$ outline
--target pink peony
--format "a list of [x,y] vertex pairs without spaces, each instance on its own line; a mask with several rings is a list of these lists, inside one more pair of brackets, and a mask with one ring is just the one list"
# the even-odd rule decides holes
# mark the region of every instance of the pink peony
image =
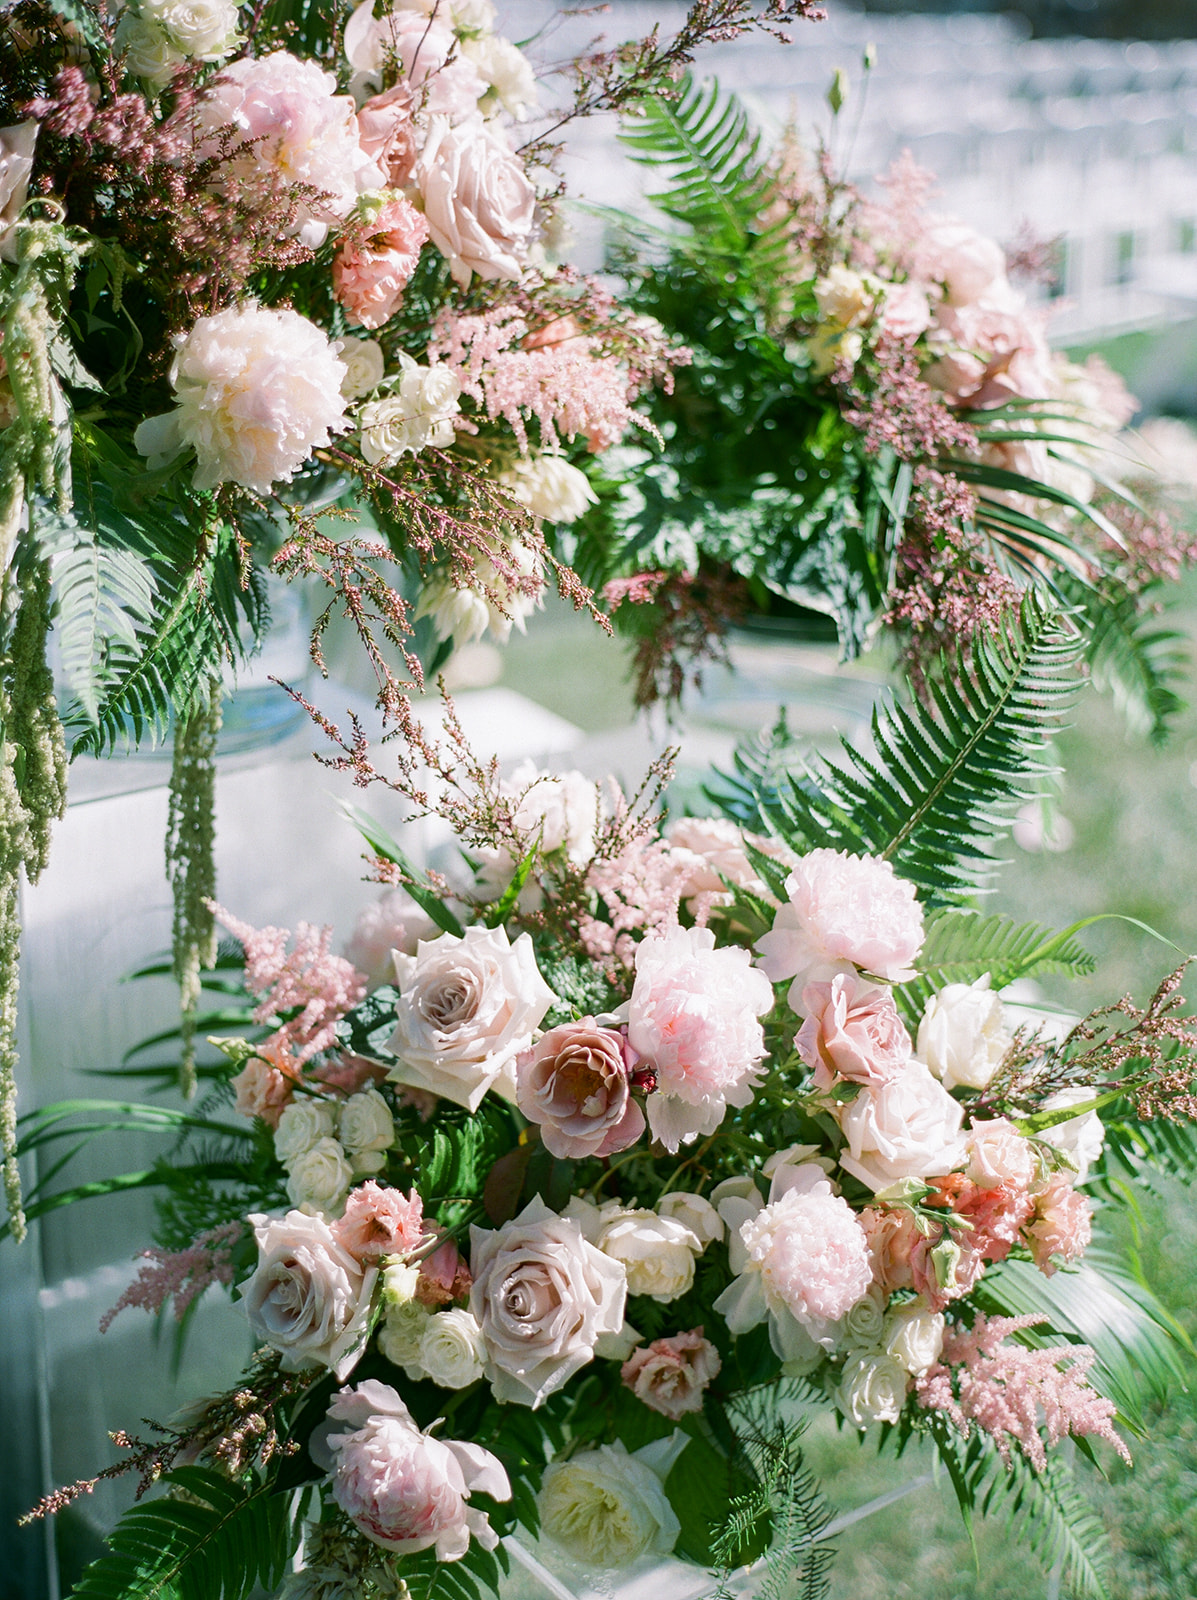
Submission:
[[416,268],[423,243],[429,238],[428,222],[404,196],[396,195],[389,199],[372,221],[351,232],[342,243],[332,267],[334,294],[347,309],[351,323],[374,330],[387,322],[401,303],[403,291]]
[[329,224],[347,218],[361,193],[382,187],[385,176],[361,147],[353,99],[336,94],[336,79],[313,62],[279,51],[263,57],[246,56],[223,69],[196,103],[195,117],[203,154],[221,154],[229,127],[235,131],[237,147],[230,164],[232,172],[249,176],[259,171],[276,172],[287,184],[306,185],[319,192],[319,197],[300,204],[299,240],[310,248],[318,248],[327,235]]
[[757,941],[761,968],[774,983],[793,977],[788,999],[793,1010],[800,1011],[804,985],[850,963],[890,982],[903,982],[914,975],[913,962],[924,940],[923,919],[913,885],[897,877],[887,861],[818,848],[799,860],[785,882],[790,901],[778,910],[772,930]]
[[382,170],[389,188],[400,189],[409,181],[417,154],[416,139],[412,116],[413,93],[408,85],[401,83],[365,102],[357,112],[360,144],[364,152]]
[[517,1064],[517,1102],[524,1115],[540,1126],[543,1143],[553,1156],[568,1159],[608,1156],[633,1144],[645,1130],[644,1114],[630,1094],[629,1071],[636,1058],[620,1031],[599,1026],[590,1017],[549,1030]]
[[931,320],[931,311],[926,292],[916,283],[904,282],[888,285],[880,318],[881,327],[889,337],[904,341],[913,341],[929,327]]
[[1035,1200],[1034,1219],[1025,1230],[1025,1237],[1036,1265],[1048,1277],[1055,1272],[1060,1261],[1070,1262],[1080,1257],[1088,1247],[1091,1240],[1091,1205],[1088,1197],[1078,1192],[1065,1174],[1057,1173]]
[[802,992],[802,1007],[806,1018],[794,1042],[797,1052],[814,1073],[814,1084],[825,1091],[840,1079],[878,1086],[893,1081],[902,1073],[911,1054],[911,1039],[899,1016],[890,990],[864,982],[857,975],[840,973],[828,981],[809,983]]
[[472,1535],[484,1549],[494,1549],[498,1541],[486,1515],[467,1504],[474,1491],[505,1501],[511,1497],[510,1483],[498,1458],[478,1445],[430,1437],[420,1431],[395,1389],[370,1379],[335,1396],[310,1448],[318,1464],[331,1472],[333,1499],[368,1539],[386,1549],[408,1555],[434,1546],[438,1561],[454,1561],[465,1555]]
[[704,1338],[702,1327],[687,1332],[657,1339],[647,1346],[636,1349],[621,1369],[621,1380],[647,1407],[677,1421],[684,1413],[700,1411],[703,1406],[705,1389],[721,1370],[721,1360],[715,1347]]
[[917,275],[926,281],[942,284],[948,303],[958,306],[972,303],[996,287],[1006,287],[1006,258],[999,244],[962,222],[949,218],[942,218],[924,226],[917,247]]
[[810,1190],[791,1189],[742,1226],[741,1234],[750,1257],[760,1268],[766,1300],[772,1310],[782,1305],[817,1338],[823,1324],[840,1320],[866,1292],[873,1278],[867,1240],[850,1206],[826,1186],[817,1184]]
[[418,1247],[423,1237],[423,1214],[421,1197],[413,1190],[406,1199],[398,1189],[383,1187],[372,1179],[350,1191],[342,1217],[332,1224],[332,1231],[339,1244],[359,1261],[376,1260],[384,1256],[408,1254]]
[[671,1150],[717,1128],[729,1105],[749,1105],[766,1045],[758,1017],[772,1008],[772,993],[765,976],[752,967],[748,952],[738,948],[715,949],[715,937],[708,929],[674,927],[648,936],[636,950],[636,976],[629,1004],[628,1042],[656,1076],[657,1092],[648,1098],[648,1118],[654,1137]]

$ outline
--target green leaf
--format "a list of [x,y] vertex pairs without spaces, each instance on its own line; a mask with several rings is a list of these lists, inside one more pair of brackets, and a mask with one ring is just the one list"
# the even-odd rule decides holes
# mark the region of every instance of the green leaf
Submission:
[[433,920],[442,930],[459,938],[465,934],[462,924],[443,902],[412,863],[392,836],[365,811],[349,802],[340,801],[341,809],[350,822],[355,826],[378,856],[398,866],[404,874],[404,886],[413,899]]
[[1021,923],[1003,914],[985,916],[972,910],[941,910],[927,919],[924,944],[918,958],[919,976],[907,984],[896,986],[895,996],[905,1015],[917,1021],[933,994],[951,983],[971,984],[988,974],[995,991],[1020,978],[1059,973],[1075,978],[1093,972],[1096,962],[1075,937],[1091,918],[1057,932],[1036,923]]
[[517,908],[520,895],[531,874],[539,853],[539,845],[535,844],[524,856],[518,864],[511,881],[487,918],[487,926],[494,928],[502,926]]

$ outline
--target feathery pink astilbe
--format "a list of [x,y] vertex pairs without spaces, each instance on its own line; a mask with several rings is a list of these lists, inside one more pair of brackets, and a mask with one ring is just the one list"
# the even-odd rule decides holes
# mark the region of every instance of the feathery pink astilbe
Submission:
[[1104,1437],[1129,1464],[1128,1447],[1112,1426],[1115,1404],[1091,1388],[1086,1378],[1096,1358],[1091,1346],[1070,1345],[1034,1349],[1006,1342],[1010,1335],[1047,1321],[1044,1314],[987,1318],[978,1312],[972,1328],[948,1327],[940,1359],[916,1381],[916,1395],[923,1408],[943,1411],[966,1438],[974,1424],[990,1434],[1005,1464],[1010,1466],[1012,1445],[1018,1444],[1037,1472],[1047,1467],[1043,1431],[1051,1447],[1066,1435]]
[[587,886],[599,895],[606,907],[609,919],[606,923],[584,916],[578,929],[587,952],[596,957],[613,955],[625,965],[632,965],[636,948],[632,935],[676,924],[681,895],[693,868],[693,855],[675,851],[659,838],[637,838],[615,857],[592,861],[587,873]]
[[233,1282],[232,1248],[242,1232],[242,1223],[235,1221],[201,1232],[186,1249],[174,1252],[155,1247],[142,1251],[138,1258],[148,1262],[139,1269],[137,1278],[126,1288],[116,1303],[101,1319],[99,1327],[103,1334],[123,1308],[138,1307],[156,1315],[172,1297],[175,1319],[181,1321],[189,1306],[212,1284],[229,1285]]
[[252,1017],[261,1024],[295,1011],[271,1037],[271,1043],[294,1050],[297,1067],[334,1044],[336,1021],[366,996],[368,980],[345,959],[330,952],[331,926],[320,927],[303,921],[297,925],[293,950],[287,951],[290,930],[270,926],[257,930],[214,903],[211,909],[225,927],[243,944],[246,986],[258,1001]]

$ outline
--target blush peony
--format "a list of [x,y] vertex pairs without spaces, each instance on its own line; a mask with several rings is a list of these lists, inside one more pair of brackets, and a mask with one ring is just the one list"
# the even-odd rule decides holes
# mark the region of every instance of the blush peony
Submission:
[[152,470],[167,464],[189,446],[197,453],[194,487],[207,490],[229,481],[265,494],[275,482],[289,480],[315,448],[329,444],[332,434],[346,424],[342,386],[348,369],[323,331],[291,309],[271,310],[249,303],[200,318],[181,342],[170,373],[177,400],[175,411],[143,421],[134,434],[135,447],[149,458]]
[[715,937],[708,929],[674,927],[646,938],[637,948],[635,979],[628,1012],[628,1042],[656,1076],[657,1092],[649,1096],[647,1111],[652,1135],[672,1151],[701,1134],[713,1133],[730,1105],[742,1106],[750,1103],[765,1049],[764,1034],[758,1018],[772,1008],[772,993],[766,978],[752,966],[748,952],[738,948],[715,949]]
[[890,989],[864,982],[855,973],[842,973],[829,980],[807,984],[802,993],[802,1009],[806,1018],[795,1040],[795,1050],[813,1071],[815,1087],[829,1090],[838,1079],[874,1085],[891,1082],[901,1074],[911,1056],[911,1040],[899,1016]]
[[474,1444],[436,1438],[420,1431],[395,1389],[371,1379],[334,1396],[325,1421],[313,1437],[310,1451],[317,1463],[331,1473],[332,1498],[365,1536],[383,1548],[406,1555],[434,1547],[438,1561],[458,1560],[467,1553],[471,1537],[488,1551],[499,1543],[486,1515],[469,1507],[470,1496],[478,1491],[500,1501],[511,1498],[510,1484],[501,1463],[493,1454]]
[[924,941],[923,917],[912,884],[897,877],[888,861],[817,848],[797,862],[784,885],[790,900],[778,910],[772,930],[758,939],[759,965],[774,983],[793,978],[788,998],[793,1009],[800,1012],[802,991],[808,982],[827,977],[849,964],[891,982],[903,982],[913,976],[913,963]]

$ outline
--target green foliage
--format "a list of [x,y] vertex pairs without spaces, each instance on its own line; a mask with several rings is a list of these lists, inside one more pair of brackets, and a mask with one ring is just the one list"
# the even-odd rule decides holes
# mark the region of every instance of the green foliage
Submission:
[[240,1482],[192,1465],[167,1473],[162,1481],[179,1494],[140,1505],[125,1514],[107,1540],[111,1552],[90,1566],[74,1592],[74,1600],[247,1600],[259,1584],[271,1590],[281,1581],[287,1560],[299,1539],[288,1518],[289,1493],[280,1493],[270,1479],[249,1478]]
[[1083,640],[1033,592],[1027,592],[1017,617],[1009,616],[997,640],[978,640],[971,650],[944,664],[944,679],[929,686],[930,705],[893,705],[875,710],[872,723],[873,757],[866,757],[843,740],[846,767],[815,759],[804,774],[762,779],[760,757],[738,757],[736,775],[721,775],[722,785],[708,791],[730,816],[750,827],[776,835],[800,852],[828,848],[881,857],[913,883],[929,907],[965,903],[987,878],[990,862],[987,846],[1050,770],[1048,733],[1068,708],[1076,688],[1075,667]]
[[476,1203],[492,1165],[515,1144],[518,1136],[510,1107],[489,1095],[474,1113],[442,1103],[435,1122],[426,1132],[415,1131],[407,1142],[412,1147],[416,1185],[428,1209],[435,1205],[452,1210],[455,1202]]
[[428,883],[423,874],[414,866],[398,844],[388,832],[362,809],[342,800],[341,809],[378,856],[399,867],[404,877],[404,887],[416,902],[442,930],[460,938],[464,931],[460,922]]
[[492,1553],[483,1549],[476,1539],[472,1539],[468,1551],[458,1562],[439,1562],[433,1549],[403,1560],[400,1571],[412,1600],[480,1600],[485,1593],[498,1595],[502,1578],[509,1570],[509,1557],[501,1545]]
[[1094,972],[1095,960],[1075,938],[1090,919],[1057,932],[1036,923],[1021,923],[1003,914],[984,916],[972,910],[941,910],[927,919],[925,940],[919,956],[920,975],[912,982],[896,987],[895,997],[908,1018],[917,1022],[933,993],[952,983],[973,983],[988,973],[995,992],[1019,979],[1058,973],[1073,977]]

